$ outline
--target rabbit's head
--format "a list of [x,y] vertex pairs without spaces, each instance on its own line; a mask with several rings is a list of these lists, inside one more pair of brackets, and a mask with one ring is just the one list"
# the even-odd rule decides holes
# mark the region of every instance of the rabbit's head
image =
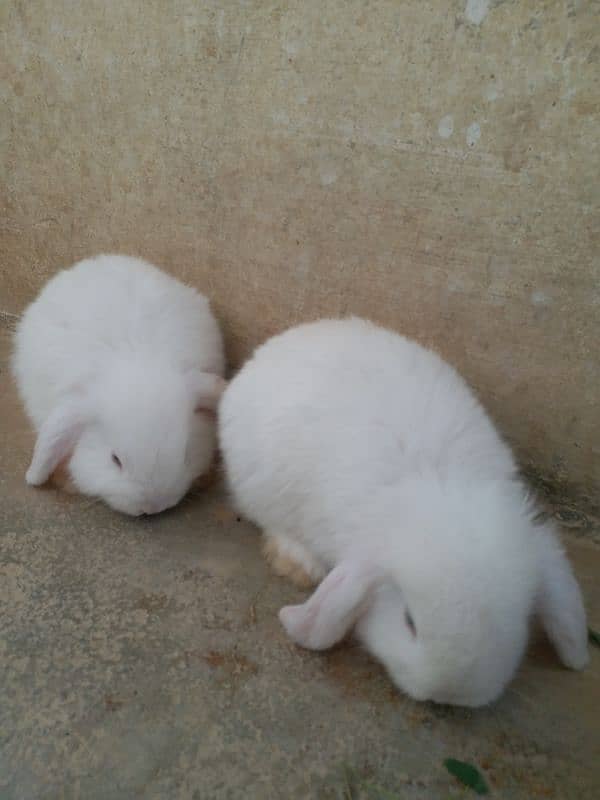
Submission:
[[40,430],[27,480],[33,484],[43,483],[59,464],[67,461],[75,487],[83,493],[103,498],[112,508],[130,515],[153,514],[175,505],[189,489],[192,481],[208,469],[214,455],[215,437],[213,414],[225,383],[220,376],[195,370],[182,374],[164,364],[141,362],[124,358],[84,386],[78,386],[65,393]]
[[415,699],[478,707],[496,699],[513,676],[526,648],[530,616],[536,608],[565,665],[581,669],[587,661],[585,614],[577,584],[550,528],[536,525],[518,487],[489,485],[478,493],[444,490],[435,499],[415,486],[406,487],[414,502],[395,507],[417,509],[412,513],[396,514],[397,524],[411,526],[412,536],[396,536],[390,523],[390,505],[383,514],[371,515],[371,521],[379,520],[381,535],[374,536],[375,548],[351,551],[327,576],[304,605],[283,608],[279,615],[290,636],[301,645],[314,649],[325,649],[341,639],[352,626],[369,651],[383,663],[396,685]]

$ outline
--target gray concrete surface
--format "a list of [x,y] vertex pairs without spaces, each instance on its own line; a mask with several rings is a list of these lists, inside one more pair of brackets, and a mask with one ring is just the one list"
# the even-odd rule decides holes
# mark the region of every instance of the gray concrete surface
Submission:
[[600,314],[600,174],[598,88],[600,5],[590,0],[229,0],[161,2],[157,0],[6,0],[0,4],[0,42],[3,64],[0,91],[0,310],[17,313],[56,269],[101,250],[120,250],[144,256],[209,292],[224,323],[232,361],[237,365],[255,344],[293,321],[348,312],[363,314],[438,347],[475,385],[526,463],[548,480],[598,505],[600,481]]
[[[335,800],[399,798],[450,800],[469,796],[443,769],[443,759],[452,756],[478,765],[492,788],[492,797],[516,800],[596,800],[600,786],[600,746],[598,723],[600,695],[600,651],[594,650],[590,667],[580,675],[561,669],[546,642],[538,640],[507,694],[492,708],[470,711],[416,703],[396,692],[382,670],[352,641],[322,655],[301,651],[286,640],[275,616],[280,605],[300,599],[303,593],[270,574],[260,554],[257,532],[235,517],[220,486],[188,498],[174,511],[149,519],[127,519],[86,498],[26,487],[23,477],[31,451],[32,437],[7,373],[8,332],[2,329],[0,353],[0,799],[5,800],[201,800],[208,798]],[[569,545],[593,624],[600,627],[600,548],[588,537],[570,537]]]

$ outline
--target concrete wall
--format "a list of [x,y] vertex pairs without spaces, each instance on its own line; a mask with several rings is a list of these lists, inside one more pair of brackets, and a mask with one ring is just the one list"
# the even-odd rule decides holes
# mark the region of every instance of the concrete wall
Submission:
[[298,320],[350,312],[366,315],[435,346],[468,376],[526,463],[557,483],[569,482],[591,495],[600,483],[600,331],[598,82],[600,29],[599,4],[591,1],[465,0],[306,0],[288,3],[259,0],[210,2],[7,0],[0,7],[4,75],[1,86],[2,218],[1,309],[16,314],[56,269],[97,251],[120,250],[145,256],[210,293],[226,327],[231,357],[236,364],[263,338]]

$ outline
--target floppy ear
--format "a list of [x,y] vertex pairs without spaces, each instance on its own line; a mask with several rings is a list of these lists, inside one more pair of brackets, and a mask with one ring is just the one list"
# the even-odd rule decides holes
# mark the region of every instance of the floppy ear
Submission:
[[544,628],[564,664],[573,669],[582,669],[588,661],[587,634],[586,615],[579,586],[574,576],[570,565],[555,534],[546,527],[541,543],[541,555],[542,577],[538,599],[537,610]]
[[197,412],[204,411],[215,411],[222,395],[227,385],[226,381],[219,375],[201,371],[193,371],[187,377],[188,384],[194,400],[194,407]]
[[45,483],[56,468],[71,452],[89,419],[89,410],[84,397],[80,394],[71,394],[62,399],[45,420],[38,434],[31,463],[26,475],[26,480],[28,484],[36,486]]
[[346,561],[334,568],[321,583],[314,593],[304,604],[282,608],[279,613],[279,618],[290,637],[298,644],[308,649],[321,650],[329,648],[342,639],[368,606],[372,592],[380,579],[380,572],[369,564]]

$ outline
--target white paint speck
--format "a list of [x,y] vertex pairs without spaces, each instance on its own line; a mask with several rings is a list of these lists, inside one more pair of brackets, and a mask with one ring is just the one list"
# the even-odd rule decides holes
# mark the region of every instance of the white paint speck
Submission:
[[467,0],[465,11],[465,15],[468,21],[476,25],[481,24],[488,12],[490,4],[490,0]]
[[452,135],[454,128],[454,123],[452,115],[445,115],[440,121],[438,127],[438,132],[440,137],[444,138],[448,138]]
[[276,124],[285,126],[289,125],[290,120],[288,115],[285,111],[281,110],[275,110],[271,112],[271,117],[272,121]]
[[217,17],[216,28],[217,36],[220,41],[223,37],[225,28],[224,22],[225,12],[222,8],[218,13]]
[[334,168],[330,167],[326,167],[321,169],[320,174],[320,181],[323,186],[328,186],[334,183],[337,179],[338,175]]
[[484,96],[486,100],[492,102],[496,100],[499,94],[497,86],[494,84],[489,84],[484,91]]
[[473,147],[479,140],[481,136],[481,132],[480,125],[476,122],[472,122],[468,127],[466,133],[466,142],[469,147]]
[[542,307],[548,305],[552,300],[541,290],[537,289],[531,292],[530,298],[532,305],[538,307]]
[[298,40],[290,39],[286,39],[283,43],[283,48],[285,52],[288,57],[293,58],[297,55],[300,49],[300,45]]

